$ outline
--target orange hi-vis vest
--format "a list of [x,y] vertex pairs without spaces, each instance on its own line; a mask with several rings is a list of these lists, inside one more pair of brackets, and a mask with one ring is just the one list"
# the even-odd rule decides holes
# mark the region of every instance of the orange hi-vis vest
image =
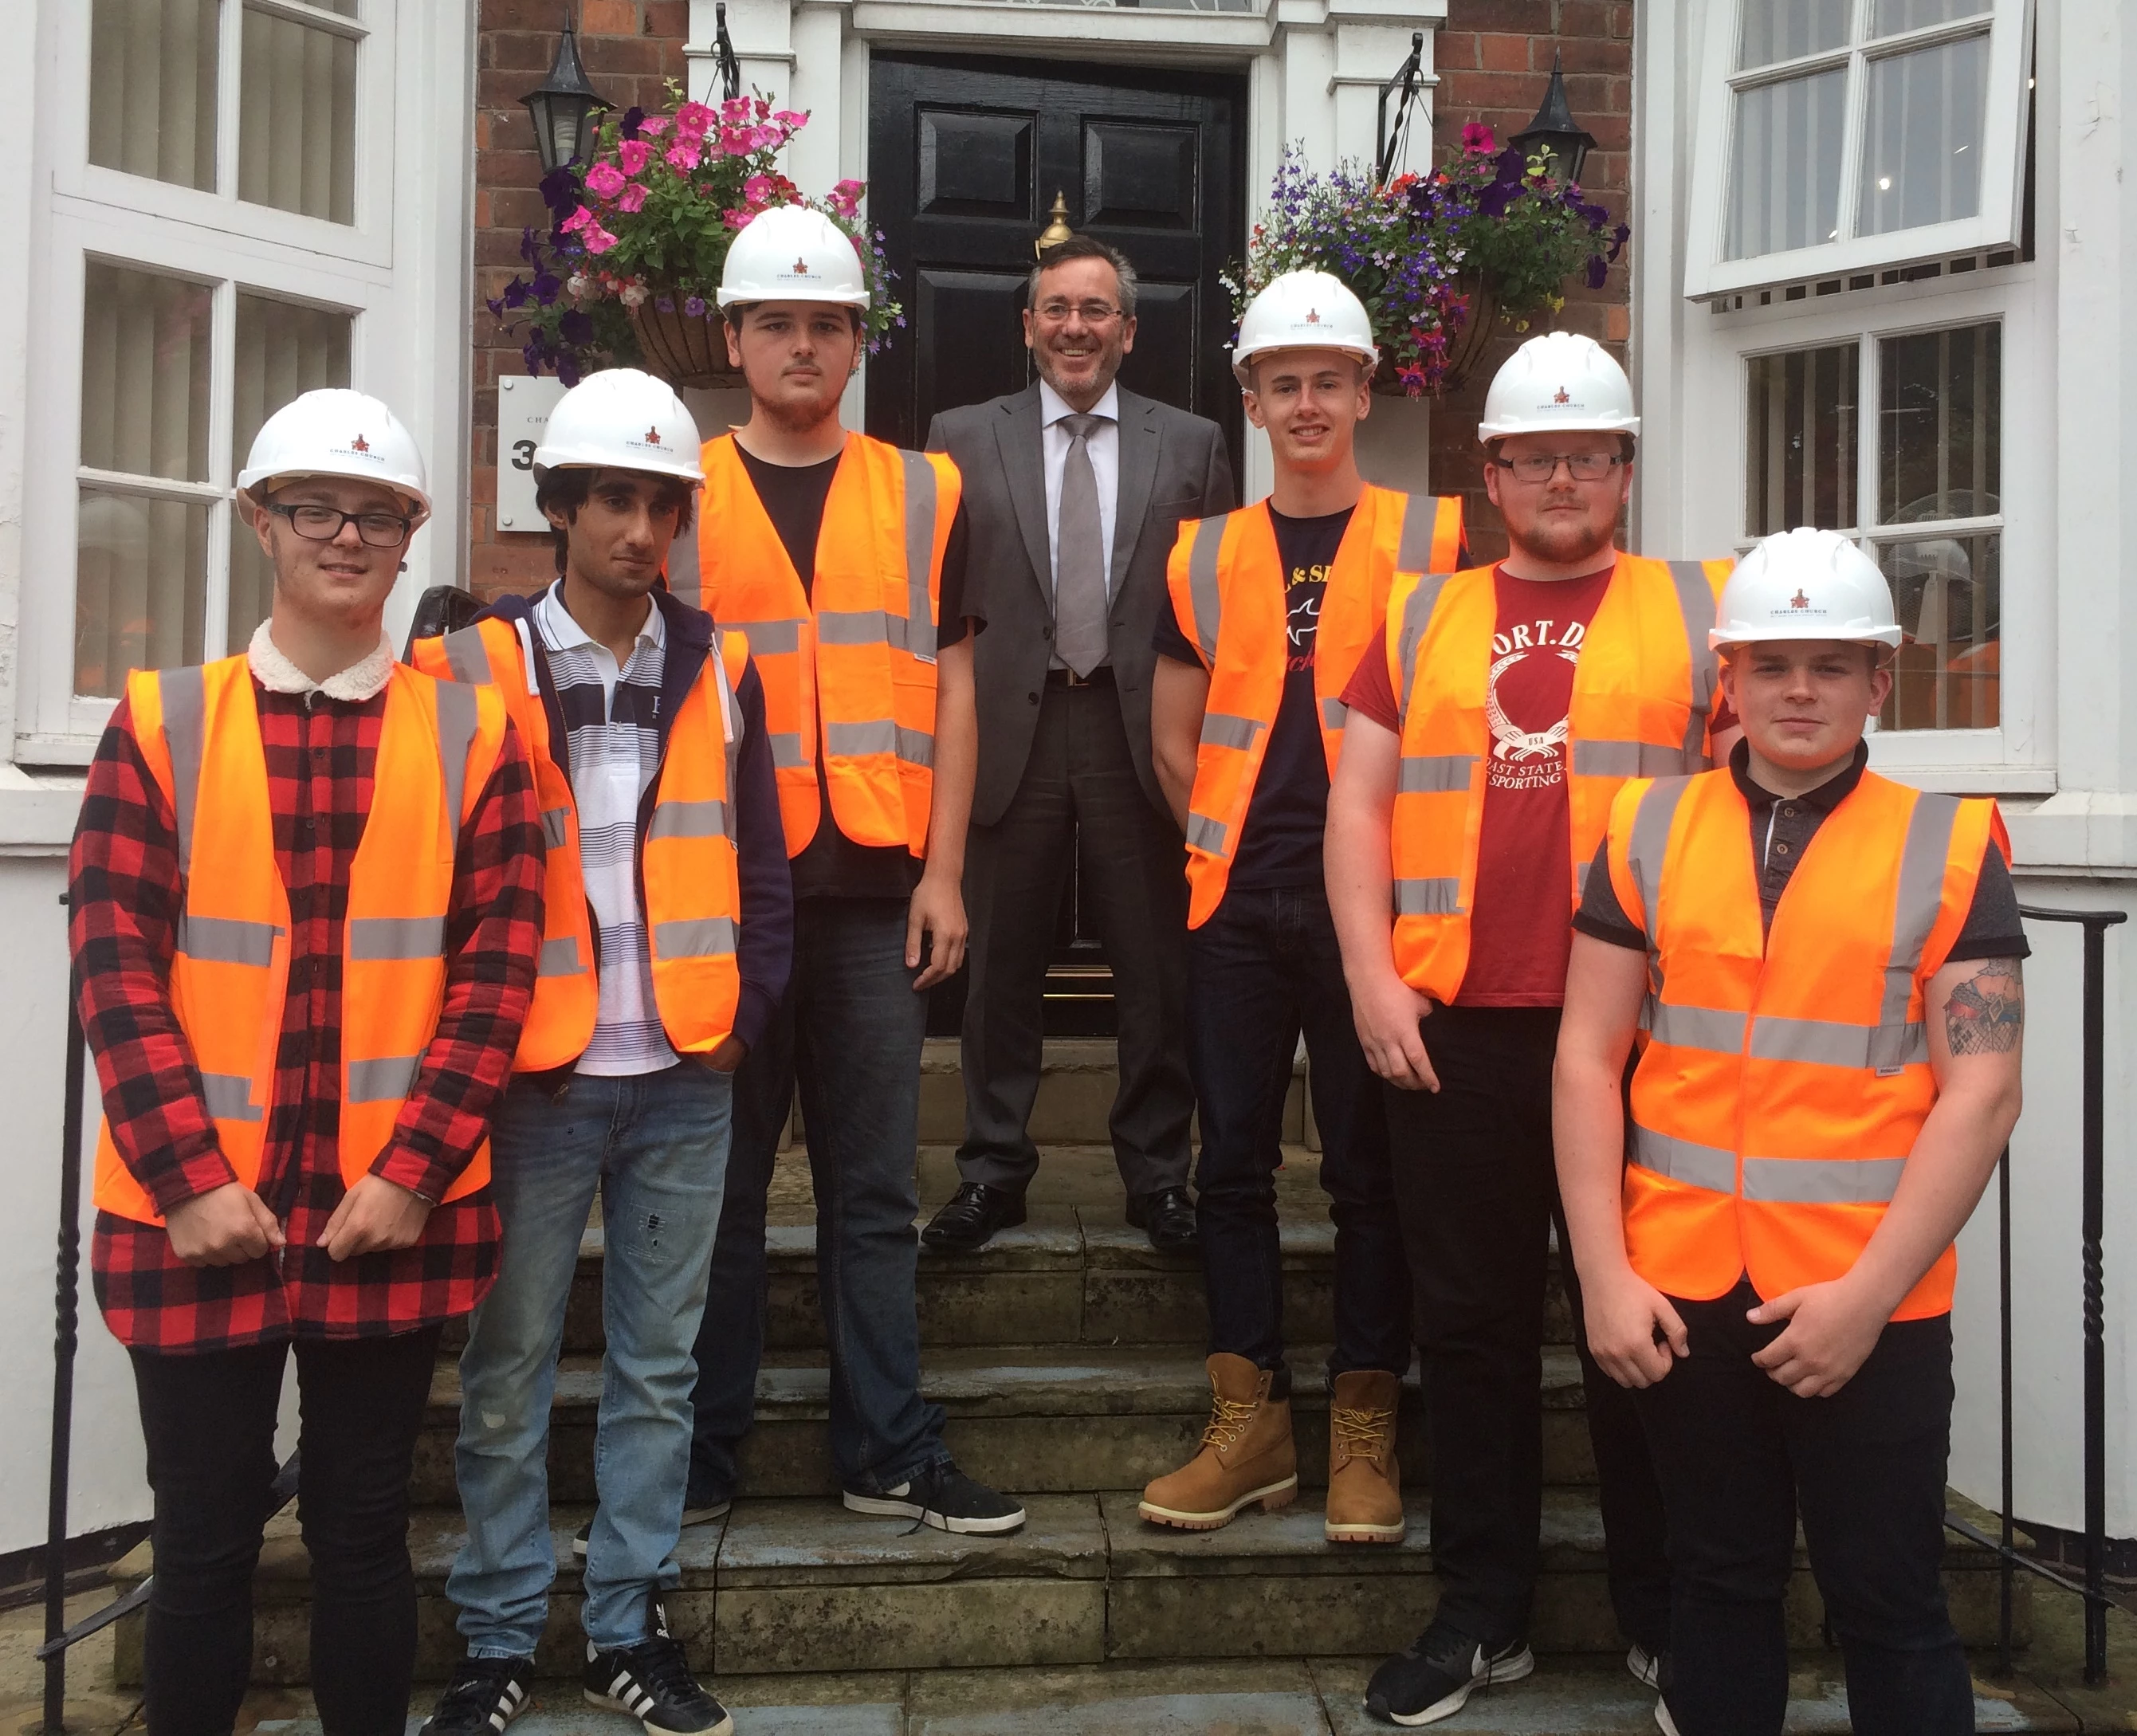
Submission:
[[[1391,821],[1395,965],[1409,985],[1443,1003],[1454,999],[1467,970],[1489,754],[1497,751],[1489,710],[1497,605],[1492,567],[1448,574],[1399,574],[1390,596],[1384,645],[1401,716],[1400,772]],[[1567,751],[1573,907],[1607,824],[1611,802],[1627,778],[1700,771],[1708,762],[1708,722],[1718,682],[1718,663],[1707,642],[1721,591],[1734,562],[1676,562],[1621,555],[1580,646],[1572,684]]]
[[[1219,905],[1283,691],[1288,651],[1288,590],[1266,500],[1221,517],[1183,523],[1169,563],[1168,581],[1175,615],[1210,673],[1187,829],[1190,927],[1200,927]],[[1463,531],[1459,498],[1409,495],[1367,484],[1346,527],[1323,592],[1316,635],[1315,693],[1328,771],[1334,776],[1348,713],[1339,696],[1373,640],[1398,571],[1445,571],[1458,559]]]
[[806,592],[728,434],[706,443],[698,532],[700,596],[722,624],[745,633],[762,678],[789,857],[801,854],[821,819],[815,757],[820,750],[833,815],[841,834],[859,845],[901,847],[924,857],[931,810],[936,704],[936,652],[941,569],[961,494],[959,473],[947,455],[915,453],[849,431],[825,506],[811,588]]
[[[655,1002],[669,1044],[680,1054],[709,1053],[732,1033],[740,991],[736,946],[741,913],[733,788],[741,737],[734,694],[748,661],[742,635],[726,632],[671,723],[639,857],[641,905],[649,936]],[[499,693],[533,761],[546,846],[544,936],[533,1001],[514,1063],[516,1072],[543,1072],[575,1063],[593,1037],[599,999],[595,928],[584,888],[575,795],[553,750],[549,717],[518,627],[494,617],[414,647],[417,667]]]
[[[1664,1293],[1693,1301],[1720,1297],[1747,1275],[1762,1299],[1845,1275],[1880,1224],[1936,1095],[1925,1023],[1926,989],[1964,925],[1989,846],[2009,849],[1994,802],[1918,792],[1868,772],[1816,829],[1764,933],[1748,808],[1729,771],[1628,785],[1615,800],[1607,834],[1612,887],[1626,914],[1648,935],[1649,988],[1632,1099],[1633,1145],[1623,1194],[1627,1247],[1633,1269]],[[1951,1307],[1957,1254],[1948,1247],[1894,1313],[1901,1320],[1941,1315]]]
[[[264,749],[248,659],[241,654],[204,666],[130,674],[127,696],[143,758],[175,815],[183,895],[168,983],[173,1009],[193,1055],[221,1152],[246,1188],[260,1184],[290,965],[290,908],[276,863]],[[353,1186],[384,1150],[436,1032],[446,982],[445,937],[460,833],[499,761],[506,713],[496,698],[441,683],[397,664],[391,675],[374,769],[373,800],[352,867],[343,936],[338,1156],[343,1183]],[[119,1155],[105,1123],[99,1131],[93,1198],[99,1208],[137,1222],[159,1223],[163,1218]],[[490,1174],[486,1142],[445,1194],[450,1201],[484,1187]]]

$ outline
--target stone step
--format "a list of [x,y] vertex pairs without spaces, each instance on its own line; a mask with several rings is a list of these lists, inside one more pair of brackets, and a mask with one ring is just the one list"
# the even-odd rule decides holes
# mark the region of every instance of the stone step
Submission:
[[[1034,1200],[1025,1224],[1001,1233],[974,1254],[947,1255],[922,1251],[917,1292],[922,1342],[926,1349],[1025,1344],[1206,1345],[1208,1316],[1199,1255],[1158,1253],[1125,1221],[1115,1180],[1110,1201]],[[1334,1232],[1317,1185],[1317,1159],[1297,1150],[1278,1181],[1286,1335],[1295,1342],[1326,1342],[1333,1337]],[[779,1215],[800,1220],[767,1225],[767,1348],[820,1352],[825,1339],[818,1292],[813,1217],[791,1199]],[[601,1289],[605,1234],[597,1223],[587,1231],[565,1316],[566,1353],[596,1355],[602,1350]],[[1100,1157],[1110,1173],[1111,1155],[1075,1147],[1048,1154],[1061,1189],[1090,1190],[1065,1171],[1088,1172]],[[1570,1317],[1554,1262],[1547,1300],[1546,1337],[1553,1344],[1570,1341]],[[954,1173],[931,1189],[929,1170],[948,1153],[922,1152],[922,1223],[955,1185]]]
[[[1112,1039],[1052,1038],[1045,1043],[1039,1082],[1027,1131],[1038,1144],[1107,1142],[1109,1115],[1118,1084],[1116,1044]],[[965,1136],[965,1098],[957,1038],[928,1038],[923,1046],[918,1132],[922,1143],[954,1145]],[[1313,1135],[1304,1083],[1303,1061],[1295,1063],[1284,1106],[1282,1138],[1288,1142],[1312,1142]]]
[[[1410,1536],[1399,1546],[1336,1548],[1322,1541],[1320,1504],[1310,1497],[1275,1515],[1253,1514],[1215,1533],[1188,1534],[1142,1524],[1132,1491],[1032,1496],[1025,1530],[1005,1539],[970,1539],[852,1514],[825,1500],[740,1500],[726,1520],[686,1530],[676,1554],[682,1584],[666,1598],[670,1625],[701,1669],[715,1676],[831,1671],[955,1670],[1021,1666],[1337,1655],[1370,1660],[1403,1646],[1429,1621],[1437,1599],[1424,1502],[1412,1499]],[[1604,1583],[1600,1518],[1586,1493],[1555,1490],[1546,1495],[1542,1571],[1531,1641],[1541,1651],[1605,1655],[1621,1650]],[[274,1521],[256,1582],[255,1680],[265,1684],[302,1683],[309,1673],[309,1562],[290,1515]],[[417,1515],[410,1534],[419,1596],[418,1677],[441,1679],[461,1649],[443,1583],[462,1534],[457,1515],[433,1511]],[[581,1659],[578,1589],[569,1537],[587,1510],[557,1510],[551,1542],[562,1565],[538,1665],[545,1676],[569,1676]],[[1993,1632],[1997,1581],[1989,1553],[1952,1542],[1944,1569],[1955,1622],[1971,1644]],[[1822,1606],[1800,1555],[1788,1605],[1791,1644],[1818,1643]],[[117,1643],[119,1680],[139,1681],[139,1617]],[[124,1583],[152,1566],[145,1544],[114,1574]]]
[[[835,1675],[723,1676],[714,1685],[733,1715],[737,1736],[1385,1736],[1386,1728],[1365,1718],[1361,1698],[1374,1660],[1326,1657],[1092,1665]],[[1579,1656],[1544,1656],[1531,1679],[1476,1695],[1461,1714],[1438,1727],[1453,1736],[1653,1736],[1654,1696],[1610,1661]],[[1808,1651],[1794,1659],[1785,1736],[1843,1736],[1849,1728],[1837,1655]],[[1976,1684],[1975,1729],[1987,1736],[2025,1732],[2075,1732],[2080,1725],[2066,1709],[2030,1685]],[[514,1736],[610,1736],[625,1728],[619,1719],[585,1708],[571,1683],[542,1683],[533,1709],[514,1724]],[[260,1736],[322,1736],[304,1695],[258,1694]],[[407,1732],[413,1736],[432,1695],[420,1685]]]
[[[944,1441],[964,1471],[993,1486],[1024,1495],[1134,1488],[1187,1461],[1209,1416],[1209,1386],[1200,1354],[1176,1347],[1041,1345],[931,1350],[923,1368],[922,1391],[948,1413]],[[757,1422],[740,1452],[742,1490],[758,1497],[835,1496],[839,1487],[828,1442],[829,1374],[814,1362],[774,1353],[760,1372]],[[602,1376],[597,1359],[572,1356],[561,1364],[553,1407],[548,1463],[553,1500],[592,1501],[592,1444]],[[1552,1485],[1584,1485],[1594,1480],[1577,1363],[1570,1348],[1553,1347],[1544,1353],[1545,1479]],[[415,1457],[413,1493],[417,1505],[446,1507],[455,1503],[452,1452],[461,1401],[456,1364],[441,1360]],[[1326,1351],[1292,1353],[1294,1431],[1302,1481],[1312,1488],[1325,1486],[1327,1461]],[[1423,1406],[1413,1370],[1398,1424],[1398,1452],[1406,1481],[1423,1486],[1426,1464]]]

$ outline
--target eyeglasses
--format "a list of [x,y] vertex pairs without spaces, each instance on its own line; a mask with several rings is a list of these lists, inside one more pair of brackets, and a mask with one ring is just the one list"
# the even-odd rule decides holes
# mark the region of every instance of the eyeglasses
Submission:
[[1497,467],[1508,471],[1520,482],[1531,484],[1550,482],[1562,463],[1572,479],[1580,482],[1599,482],[1627,461],[1620,454],[1592,453],[1574,454],[1532,454],[1492,460]]
[[1072,314],[1079,316],[1084,324],[1095,327],[1103,325],[1123,315],[1123,309],[1096,299],[1072,304],[1064,299],[1050,299],[1036,309],[1039,319],[1049,324],[1066,323]]
[[353,522],[363,544],[381,548],[397,547],[410,536],[414,522],[410,517],[377,510],[351,513],[319,504],[288,504],[269,501],[266,510],[287,520],[297,535],[307,540],[324,542],[337,539],[344,526]]

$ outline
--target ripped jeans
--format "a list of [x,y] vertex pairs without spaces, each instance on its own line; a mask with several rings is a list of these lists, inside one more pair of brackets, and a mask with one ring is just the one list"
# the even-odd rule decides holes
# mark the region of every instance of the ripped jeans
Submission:
[[644,1640],[650,1593],[680,1583],[674,1559],[689,1468],[697,1335],[721,1206],[732,1121],[733,1077],[687,1059],[660,1072],[616,1077],[577,1075],[515,1076],[493,1128],[493,1188],[504,1233],[499,1278],[474,1314],[460,1364],[462,1410],[455,1470],[469,1532],[446,1583],[471,1656],[531,1656],[542,1636],[556,1567],[548,1511],[547,1443],[566,1309],[596,1187],[601,1190],[605,1230],[602,1311],[606,1343],[594,1457],[598,1504],[584,1573],[587,1636],[605,1651]]

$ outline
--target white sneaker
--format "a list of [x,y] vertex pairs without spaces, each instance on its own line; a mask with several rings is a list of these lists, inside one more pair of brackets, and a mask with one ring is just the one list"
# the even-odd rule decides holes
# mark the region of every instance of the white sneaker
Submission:
[[1681,1736],[1665,1701],[1658,1698],[1656,1704],[1654,1716],[1655,1722],[1662,1736]]
[[1625,1658],[1626,1667],[1634,1680],[1644,1687],[1658,1690],[1661,1664],[1660,1656],[1636,1642],[1629,1649]]

